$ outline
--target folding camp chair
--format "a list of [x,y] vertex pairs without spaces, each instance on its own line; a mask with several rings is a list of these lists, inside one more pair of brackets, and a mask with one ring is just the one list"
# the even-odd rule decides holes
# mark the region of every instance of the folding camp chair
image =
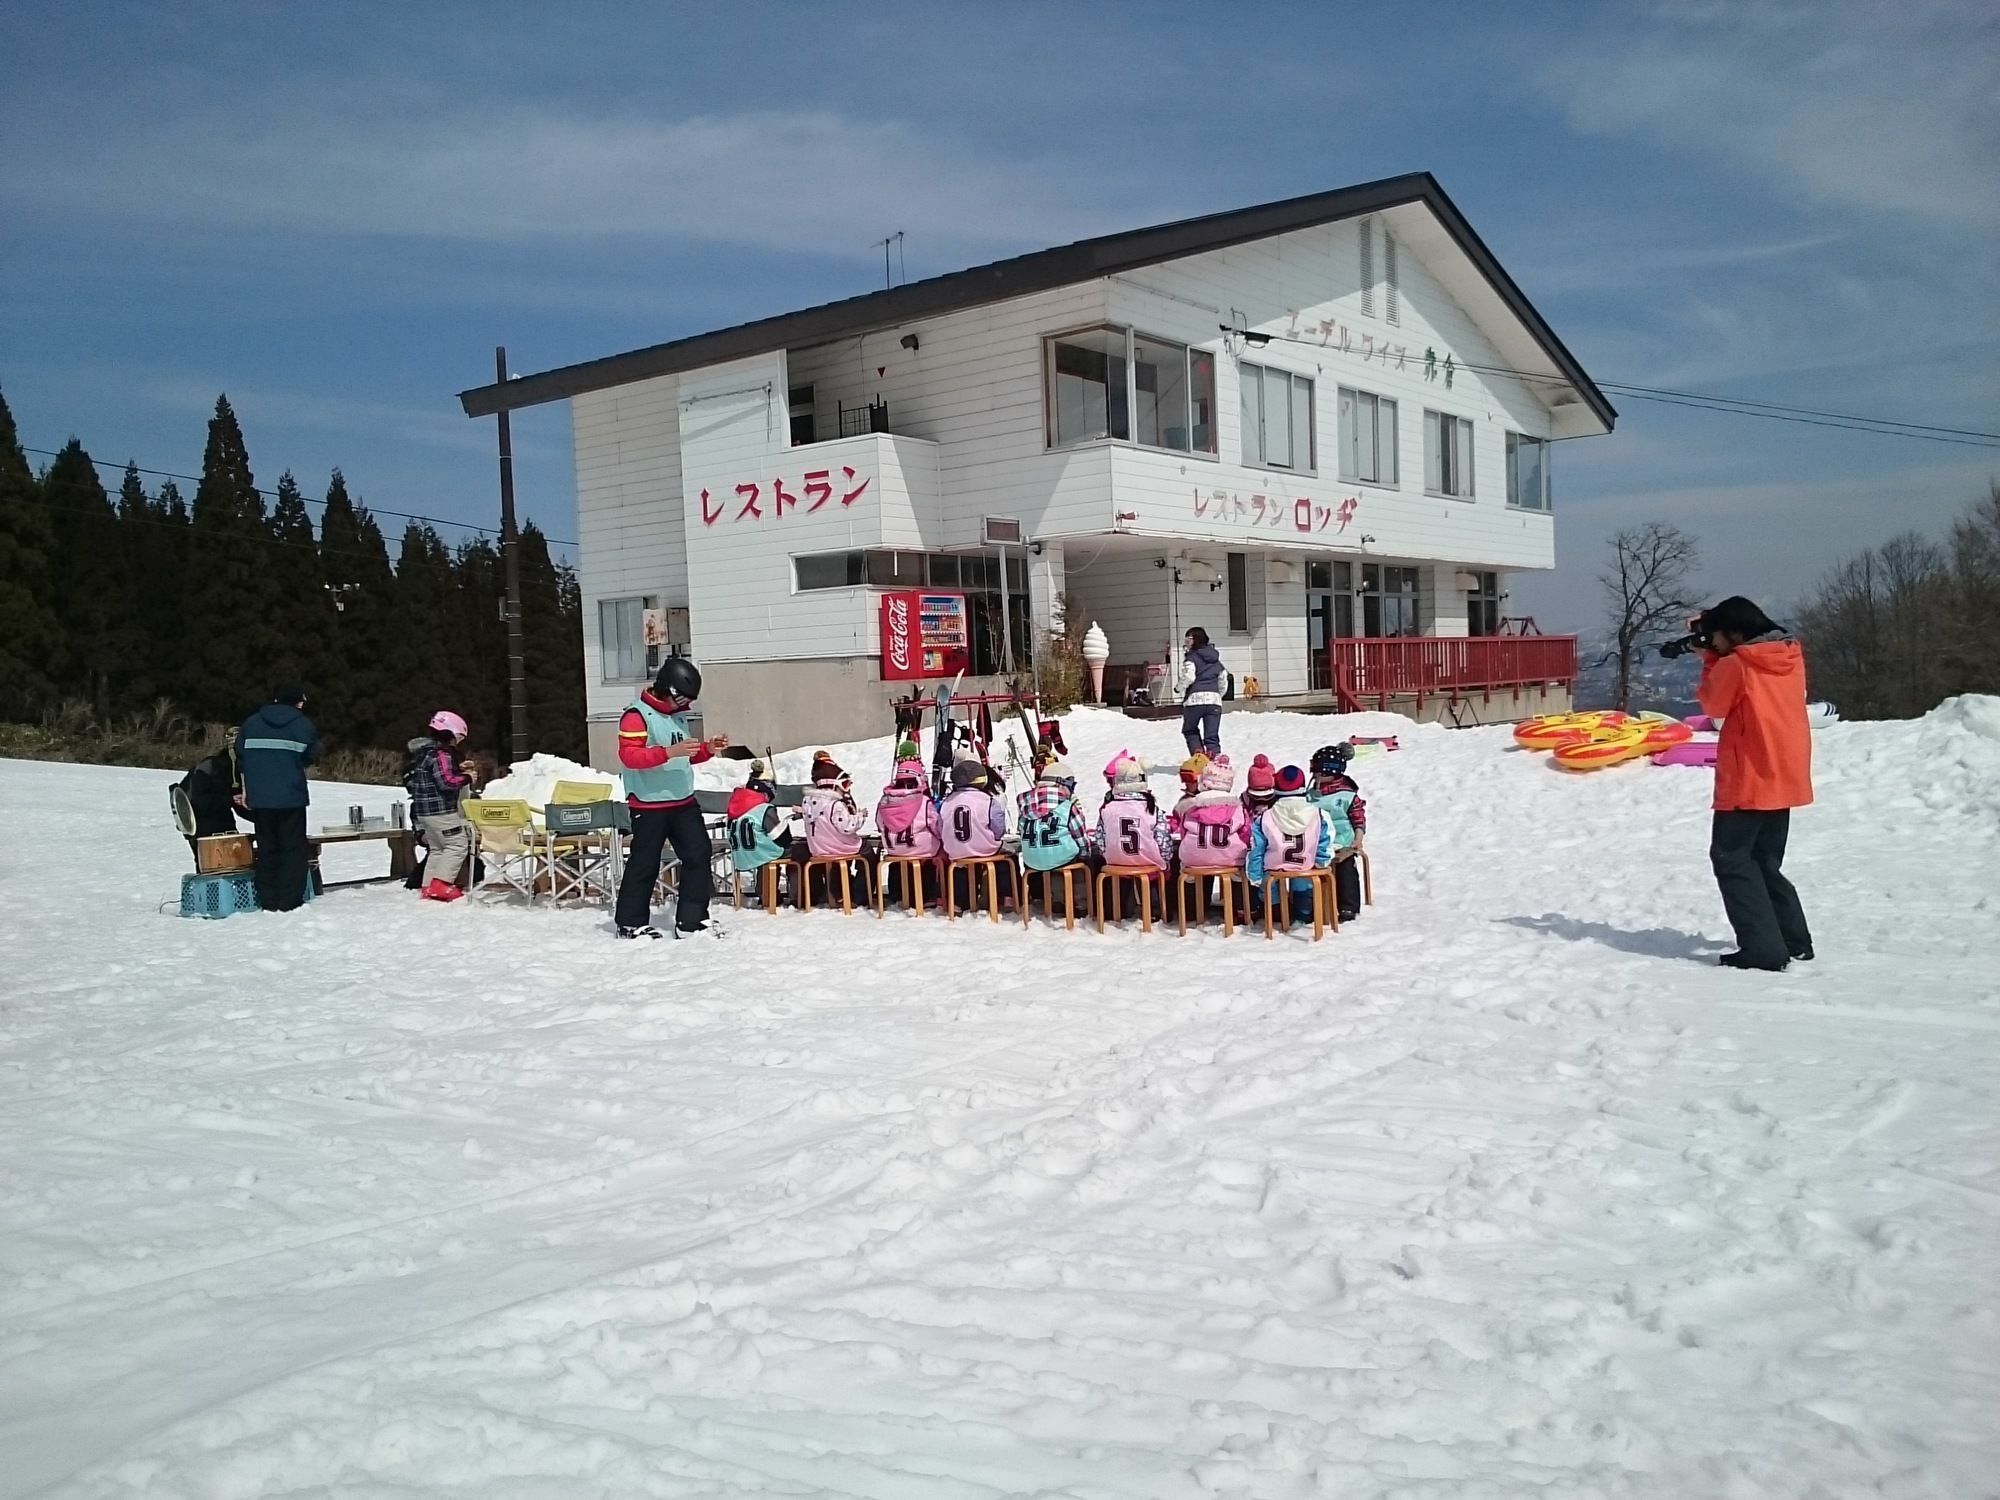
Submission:
[[472,828],[475,860],[484,861],[488,887],[503,886],[534,900],[540,863],[540,852],[529,806],[524,800],[468,798],[462,804],[462,811]]
[[612,798],[610,788],[599,782],[559,781],[553,790],[551,803],[543,808],[541,851],[542,876],[551,900],[615,899],[622,863],[623,833],[630,828],[629,808]]

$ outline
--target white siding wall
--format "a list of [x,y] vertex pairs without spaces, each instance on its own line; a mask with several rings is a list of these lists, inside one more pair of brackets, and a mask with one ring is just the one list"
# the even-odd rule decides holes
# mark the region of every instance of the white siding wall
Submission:
[[[1107,285],[1100,280],[844,340],[840,343],[790,352],[790,383],[813,385],[818,438],[837,435],[837,404],[862,405],[878,397],[888,402],[891,430],[940,443],[942,505],[937,532],[926,536],[928,547],[959,547],[977,543],[982,516],[1017,516],[1030,536],[1103,532],[1111,526],[1110,466],[1104,449],[1050,454],[1044,442],[1042,352],[1044,335],[1104,321]],[[902,337],[915,333],[917,350],[901,348]]]
[[[1383,297],[1373,317],[1360,312],[1357,222],[1313,229],[1145,269],[1110,281],[1111,319],[1169,338],[1217,348],[1219,323],[1242,322],[1253,330],[1317,340],[1322,319],[1346,326],[1353,352],[1282,341],[1219,358],[1217,402],[1221,460],[1120,448],[1114,474],[1120,510],[1138,512],[1130,531],[1356,552],[1362,533],[1375,537],[1369,552],[1384,558],[1442,559],[1516,568],[1553,566],[1553,525],[1550,516],[1505,505],[1505,430],[1548,436],[1549,412],[1522,381],[1456,369],[1450,390],[1441,376],[1425,379],[1425,349],[1461,364],[1498,365],[1503,360],[1407,245],[1399,245],[1400,325],[1387,324]],[[1318,472],[1311,478],[1242,464],[1238,367],[1242,361],[1314,377]],[[1338,480],[1337,388],[1342,385],[1398,400],[1400,483],[1395,489]],[[1428,407],[1475,421],[1473,501],[1424,495],[1423,412]],[[1196,514],[1196,491],[1266,496],[1263,517],[1279,516],[1277,526]],[[1333,523],[1301,535],[1292,524],[1295,500],[1330,509],[1351,496],[1359,503],[1344,533]],[[1362,358],[1368,340],[1407,348],[1400,366],[1382,357]]]
[[1130,550],[1116,541],[1094,547],[1087,543],[1071,542],[1066,547],[1066,587],[1078,604],[1076,625],[1081,631],[1094,622],[1100,625],[1111,643],[1111,665],[1128,665],[1161,660],[1171,641],[1169,574],[1153,565],[1156,553]]
[[688,572],[681,508],[681,461],[678,430],[677,377],[670,376],[576,396],[571,405],[577,492],[587,709],[593,715],[615,712],[631,699],[631,684],[603,682],[597,602],[607,598],[654,595],[667,607],[687,606]]
[[[1269,692],[1297,691],[1306,685],[1303,566],[1267,577],[1265,557],[1320,552],[1371,559],[1424,562],[1427,619],[1446,632],[1465,629],[1455,564],[1514,569],[1553,565],[1553,519],[1505,505],[1504,431],[1548,435],[1551,415],[1523,383],[1461,368],[1505,363],[1405,240],[1399,240],[1400,324],[1360,311],[1358,224],[1345,222],[808,349],[782,352],[575,398],[574,406],[587,658],[593,712],[616,708],[628,689],[597,684],[596,600],[648,592],[691,607],[695,654],[706,660],[740,661],[876,654],[875,595],[863,590],[792,592],[792,555],[878,545],[936,548],[976,545],[981,516],[1018,516],[1030,537],[1076,539],[1032,572],[1037,616],[1045,619],[1051,590],[1067,586],[1113,637],[1115,662],[1135,663],[1173,650],[1175,621],[1207,627],[1239,676],[1257,674]],[[1217,359],[1219,460],[1104,443],[1050,453],[1044,437],[1043,342],[1046,335],[1106,321],[1218,350],[1222,323],[1316,339],[1322,319],[1346,326],[1350,350],[1278,341]],[[1318,473],[1304,477],[1243,464],[1237,366],[1243,359],[1315,377]],[[696,508],[703,487],[734,512],[736,483],[834,465],[863,450],[877,462],[869,503],[840,513],[704,525]],[[1391,488],[1338,481],[1337,390],[1341,383],[1399,401],[1400,485]],[[1149,558],[1188,548],[1251,554],[1252,637],[1228,636],[1226,591],[1172,585]],[[1475,500],[1423,494],[1425,407],[1475,421]],[[938,445],[868,438],[834,445],[837,405],[886,400],[893,432]],[[813,385],[819,443],[795,450],[789,443],[787,388]],[[1195,502],[1216,490],[1263,499],[1267,526]],[[1429,348],[1458,363],[1451,390],[1423,370]],[[1405,346],[1400,366],[1361,354],[1370,341]],[[1351,496],[1358,504],[1347,526],[1317,524]],[[1136,538],[1107,547],[1084,540],[1117,529]],[[1301,535],[1292,520],[1303,498],[1312,529]]]

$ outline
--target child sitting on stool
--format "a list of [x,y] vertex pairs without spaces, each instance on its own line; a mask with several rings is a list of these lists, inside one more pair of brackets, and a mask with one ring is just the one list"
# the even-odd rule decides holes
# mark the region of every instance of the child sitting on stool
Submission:
[[1328,865],[1332,854],[1332,834],[1324,815],[1306,795],[1305,771],[1293,764],[1278,769],[1273,777],[1275,797],[1251,824],[1246,873],[1252,889],[1253,913],[1262,916],[1262,887],[1267,874],[1294,874],[1300,876],[1287,882],[1291,919],[1296,920],[1311,911],[1312,883],[1303,873]]
[[[870,877],[873,861],[866,856],[863,832],[867,824],[867,814],[855,803],[851,778],[825,750],[816,751],[811,769],[811,784],[803,794],[802,806],[806,824],[806,847],[812,857],[842,860],[849,866],[854,900],[860,904],[872,900]],[[830,901],[832,886],[829,878],[826,888]],[[831,876],[829,871],[814,874]],[[820,888],[814,887],[815,899]]]
[[[756,877],[767,866],[787,858],[799,832],[798,819],[776,805],[776,789],[765,777],[762,762],[752,762],[750,780],[732,792],[726,811],[731,865],[738,872]],[[762,899],[762,880],[758,877],[750,882],[758,900]]]
[[1168,871],[1175,843],[1169,819],[1159,808],[1146,779],[1144,763],[1128,757],[1114,762],[1112,788],[1099,812],[1098,839],[1105,865],[1126,869]]
[[1310,762],[1314,783],[1311,798],[1325,816],[1333,834],[1338,915],[1342,923],[1356,920],[1360,912],[1362,892],[1357,859],[1365,844],[1366,806],[1359,794],[1358,784],[1346,773],[1355,749],[1349,742],[1317,749]]
[[[989,858],[1001,852],[1007,829],[1006,810],[990,790],[991,775],[987,767],[973,759],[961,759],[952,766],[952,789],[939,808],[941,849],[948,860]],[[995,876],[1000,899],[1016,900],[1011,863],[1000,865]],[[954,872],[953,900],[961,906],[970,906],[969,871]]]

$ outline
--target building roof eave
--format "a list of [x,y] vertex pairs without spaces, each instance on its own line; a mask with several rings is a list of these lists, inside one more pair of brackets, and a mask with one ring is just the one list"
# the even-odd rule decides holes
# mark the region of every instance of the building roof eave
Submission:
[[812,345],[1015,298],[1414,203],[1426,206],[1563,377],[1573,386],[1608,432],[1616,420],[1615,410],[1428,172],[1418,172],[1302,197],[1084,240],[818,306],[468,389],[458,396],[468,417],[482,417],[781,349]]

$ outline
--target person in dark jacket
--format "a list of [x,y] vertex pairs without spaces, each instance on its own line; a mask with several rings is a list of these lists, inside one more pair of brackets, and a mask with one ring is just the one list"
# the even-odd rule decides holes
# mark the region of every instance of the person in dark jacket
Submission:
[[1223,689],[1224,669],[1218,652],[1202,627],[1191,627],[1184,637],[1186,669],[1191,676],[1183,697],[1183,737],[1190,755],[1204,754],[1212,760],[1221,754],[1219,730]]
[[178,784],[186,794],[194,816],[194,832],[187,837],[192,852],[200,838],[237,833],[236,800],[240,794],[240,781],[231,747],[225,746],[211,752],[196,763]]
[[236,733],[235,751],[243,788],[243,804],[255,829],[255,879],[261,908],[285,912],[297,908],[305,898],[308,860],[306,812],[310,799],[305,770],[317,760],[321,744],[315,727],[303,711],[305,692],[296,686],[284,686],[262,707],[248,717]]

